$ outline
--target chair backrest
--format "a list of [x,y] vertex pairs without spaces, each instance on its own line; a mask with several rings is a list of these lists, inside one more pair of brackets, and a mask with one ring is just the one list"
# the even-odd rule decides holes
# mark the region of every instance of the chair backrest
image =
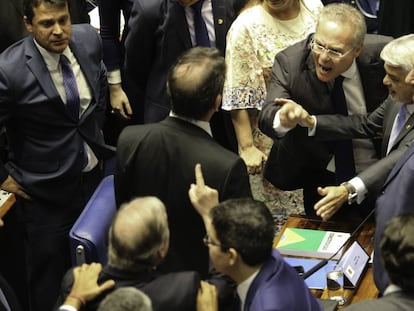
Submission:
[[107,262],[108,238],[108,231],[113,218],[116,212],[116,204],[115,199],[113,174],[104,178],[100,183],[79,217],[73,226],[69,233],[72,262],[74,266],[92,262],[101,262],[104,266]]

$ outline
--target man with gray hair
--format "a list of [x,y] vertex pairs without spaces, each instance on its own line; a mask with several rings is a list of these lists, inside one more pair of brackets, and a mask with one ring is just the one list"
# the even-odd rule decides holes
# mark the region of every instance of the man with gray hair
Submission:
[[[272,78],[265,103],[259,115],[259,126],[263,133],[277,140],[273,145],[264,170],[264,176],[277,187],[283,190],[303,189],[304,203],[306,215],[315,216],[315,204],[323,197],[329,195],[323,186],[345,181],[375,162],[379,157],[380,141],[371,139],[324,142],[308,136],[306,129],[285,123],[280,112],[284,99],[290,99],[300,104],[312,114],[332,114],[339,113],[345,115],[371,113],[386,99],[387,93],[381,81],[385,73],[379,55],[382,49],[392,38],[383,36],[366,34],[366,26],[364,17],[359,10],[345,3],[335,3],[324,6],[319,16],[315,33],[303,41],[291,46],[277,54],[272,71]],[[366,209],[354,205],[342,210],[343,217],[352,218],[362,218],[366,210],[372,209],[373,205],[365,201]]]
[[328,194],[315,205],[316,213],[325,220],[333,216],[344,203],[355,198],[359,202],[363,201],[367,195],[371,195],[375,198],[394,165],[410,145],[414,138],[414,103],[413,99],[414,88],[405,81],[406,76],[413,67],[412,55],[414,55],[414,33],[393,40],[384,47],[380,55],[384,63],[385,75],[383,82],[389,91],[389,97],[375,110],[369,114],[357,114],[349,116],[337,115],[325,115],[311,116],[303,107],[291,100],[284,100],[284,104],[279,113],[284,125],[291,127],[298,125],[309,128],[309,135],[314,136],[317,141],[342,140],[356,138],[372,138],[382,136],[381,158],[350,180],[338,186],[331,186],[324,188]]
[[148,296],[141,291],[134,287],[122,287],[124,288],[119,288],[114,291],[106,296],[104,300],[99,305],[98,311],[153,311],[151,301]]
[[[103,269],[98,280],[99,284],[111,279],[115,281],[114,289],[131,286],[139,289],[151,299],[154,311],[170,310],[185,311],[195,310],[197,305],[198,294],[207,294],[211,291],[215,291],[214,286],[200,280],[198,272],[179,272],[164,274],[160,274],[156,269],[168,252],[170,235],[166,210],[164,204],[155,197],[142,197],[123,204],[115,216],[109,231],[108,263]],[[73,280],[73,274],[71,270],[64,277],[62,285],[62,291],[58,300],[57,305],[61,304],[70,291]],[[105,292],[86,305],[84,310],[97,310],[99,302],[109,293]]]

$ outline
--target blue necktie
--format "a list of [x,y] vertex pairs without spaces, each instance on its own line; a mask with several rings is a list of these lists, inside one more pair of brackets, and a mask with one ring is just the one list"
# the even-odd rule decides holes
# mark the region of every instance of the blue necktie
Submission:
[[[344,140],[336,142],[334,147],[335,163],[335,169],[336,181],[338,184],[345,181],[350,179],[355,176],[355,165],[354,160],[352,140]],[[343,83],[344,77],[340,76],[335,79],[335,81],[331,96],[334,104],[336,113],[348,116],[348,111],[345,96],[343,89]]]
[[208,32],[206,24],[201,12],[204,0],[199,0],[190,7],[193,9],[194,23],[196,42],[197,47],[198,46],[209,47],[211,46],[208,34]]
[[64,87],[66,95],[66,107],[69,112],[75,119],[79,119],[79,112],[80,100],[79,93],[75,77],[71,67],[71,65],[67,57],[63,53],[60,57],[60,63],[62,72],[63,82]]
[[402,129],[406,122],[407,115],[408,113],[406,105],[402,105],[400,108],[398,113],[396,117],[396,121],[395,125],[392,130],[389,141],[388,147],[388,151],[390,151],[390,150],[395,143],[395,141]]

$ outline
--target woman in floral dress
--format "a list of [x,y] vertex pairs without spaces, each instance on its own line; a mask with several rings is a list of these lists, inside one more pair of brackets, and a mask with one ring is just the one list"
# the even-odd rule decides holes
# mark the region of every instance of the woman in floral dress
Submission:
[[259,131],[257,123],[258,113],[261,109],[267,93],[267,85],[270,80],[270,74],[276,54],[287,47],[306,38],[309,34],[314,32],[318,13],[323,6],[320,0],[253,0],[248,3],[246,7],[234,21],[227,35],[226,59],[227,67],[226,80],[223,93],[222,110],[230,111],[237,138],[239,154],[244,160],[251,175],[251,181],[253,194],[256,199],[283,207],[287,204],[301,205],[302,198],[298,192],[283,192],[273,187],[266,181],[262,181],[262,168],[272,145],[273,141]]

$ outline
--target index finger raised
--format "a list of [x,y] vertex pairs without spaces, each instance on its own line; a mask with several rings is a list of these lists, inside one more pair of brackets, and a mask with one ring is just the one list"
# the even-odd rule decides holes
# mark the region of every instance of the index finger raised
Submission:
[[199,186],[204,186],[205,184],[204,178],[202,173],[201,164],[197,163],[195,167],[195,175],[196,185]]

